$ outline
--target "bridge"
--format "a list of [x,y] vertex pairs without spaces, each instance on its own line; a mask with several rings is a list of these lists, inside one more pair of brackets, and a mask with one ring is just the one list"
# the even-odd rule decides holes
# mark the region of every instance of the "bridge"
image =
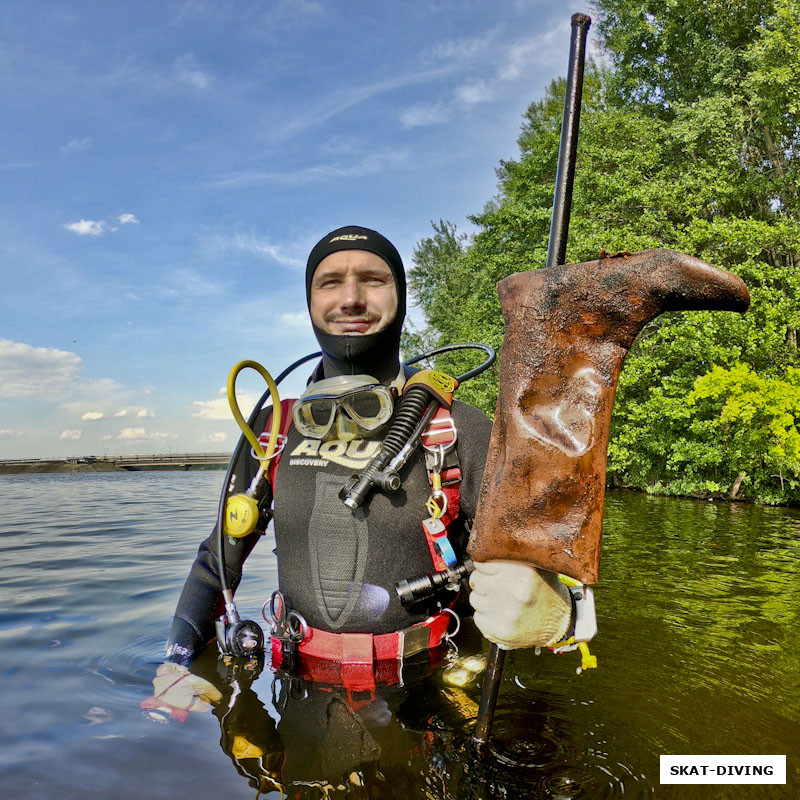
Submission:
[[165,454],[129,455],[107,456],[95,459],[98,462],[110,462],[122,469],[131,471],[153,469],[177,469],[188,470],[194,467],[224,467],[228,465],[231,455],[227,453],[169,453]]
[[225,468],[230,460],[230,453],[172,453],[133,455],[78,456],[63,458],[17,459],[0,460],[0,472],[40,472],[85,470],[89,471],[104,466],[111,469],[120,469],[128,471],[167,469],[178,470]]

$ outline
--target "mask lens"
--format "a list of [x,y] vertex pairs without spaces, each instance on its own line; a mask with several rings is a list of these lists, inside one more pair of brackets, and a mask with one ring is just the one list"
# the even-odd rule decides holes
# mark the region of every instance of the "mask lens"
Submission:
[[355,392],[342,399],[342,404],[351,418],[366,431],[371,431],[381,426],[391,418],[393,407],[391,393],[385,387],[377,386],[365,391]]
[[350,411],[362,419],[369,419],[377,417],[380,413],[382,408],[381,398],[373,392],[363,392],[347,398],[347,403]]
[[292,410],[296,427],[304,435],[319,439],[327,433],[332,424],[335,412],[335,402],[331,399],[316,399],[308,401],[299,401]]

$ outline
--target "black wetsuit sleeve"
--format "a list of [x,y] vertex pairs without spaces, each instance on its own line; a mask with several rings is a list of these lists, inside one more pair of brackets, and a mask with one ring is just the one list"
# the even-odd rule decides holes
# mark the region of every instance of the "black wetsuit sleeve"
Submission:
[[[219,574],[219,561],[217,553],[217,535],[215,526],[210,536],[201,544],[182,591],[174,616],[167,646],[167,659],[184,664],[190,663],[215,636],[215,621],[224,611]],[[240,582],[244,563],[260,537],[260,531],[255,531],[242,539],[232,539],[223,535],[223,541],[227,580],[234,593]],[[235,466],[233,493],[242,492],[249,486],[258,465],[251,456],[249,445]],[[262,430],[268,411],[260,414],[255,430]]]
[[[212,533],[200,546],[185,583],[174,616],[167,649],[168,659],[182,663],[189,663],[215,636],[214,623],[224,610],[222,598],[218,564],[216,526]],[[235,540],[235,545],[231,545],[228,536],[224,537],[226,572],[229,585],[234,592],[239,584],[245,560],[260,537],[260,532],[254,532],[243,539]]]

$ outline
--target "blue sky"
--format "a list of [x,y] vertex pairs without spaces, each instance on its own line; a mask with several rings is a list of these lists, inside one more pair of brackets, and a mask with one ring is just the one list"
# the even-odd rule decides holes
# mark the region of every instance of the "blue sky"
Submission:
[[[589,6],[544,0],[373,2],[320,0],[97,2],[5,0],[0,43],[0,320],[0,458],[155,452],[230,451],[237,432],[221,392],[233,363],[251,357],[276,374],[292,360],[317,348],[307,319],[303,283],[304,260],[316,239],[344,223],[371,226],[389,236],[409,266],[414,244],[431,233],[430,220],[449,219],[469,233],[468,215],[479,211],[496,190],[495,169],[500,159],[515,157],[522,113],[554,77],[566,73],[570,15]],[[243,407],[262,392],[261,379],[244,375],[240,382]],[[296,394],[305,376],[286,382],[286,394]]]

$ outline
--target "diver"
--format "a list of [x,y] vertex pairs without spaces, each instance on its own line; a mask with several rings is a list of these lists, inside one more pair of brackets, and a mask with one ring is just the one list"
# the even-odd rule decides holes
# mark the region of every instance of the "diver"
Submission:
[[[323,354],[304,391],[287,414],[288,430],[270,482],[271,508],[255,531],[240,539],[213,534],[201,544],[177,605],[164,664],[158,670],[156,690],[146,706],[162,708],[180,719],[188,711],[210,708],[202,699],[209,687],[187,668],[207,645],[220,637],[218,623],[223,606],[217,541],[223,542],[225,573],[232,592],[237,588],[245,561],[273,515],[280,595],[277,611],[298,621],[291,635],[272,639],[272,667],[297,666],[306,678],[345,683],[354,691],[398,682],[403,660],[439,647],[456,625],[458,588],[451,583],[435,596],[421,603],[403,604],[395,588],[402,580],[449,567],[465,559],[469,525],[475,513],[491,428],[487,415],[454,399],[426,445],[413,450],[400,471],[401,484],[386,492],[379,487],[357,503],[342,502],[343,487],[374,458],[388,434],[405,389],[418,373],[400,364],[400,338],[406,311],[406,277],[401,257],[391,242],[375,230],[349,225],[326,234],[312,249],[306,267],[306,296],[312,327]],[[509,648],[551,645],[567,638],[574,622],[570,593],[554,574],[514,562],[475,563],[469,582],[474,622],[486,638]],[[233,492],[248,486],[260,465],[247,453],[234,467]],[[255,432],[267,429],[271,412],[267,407],[256,418]],[[429,500],[439,497],[431,515]]]

